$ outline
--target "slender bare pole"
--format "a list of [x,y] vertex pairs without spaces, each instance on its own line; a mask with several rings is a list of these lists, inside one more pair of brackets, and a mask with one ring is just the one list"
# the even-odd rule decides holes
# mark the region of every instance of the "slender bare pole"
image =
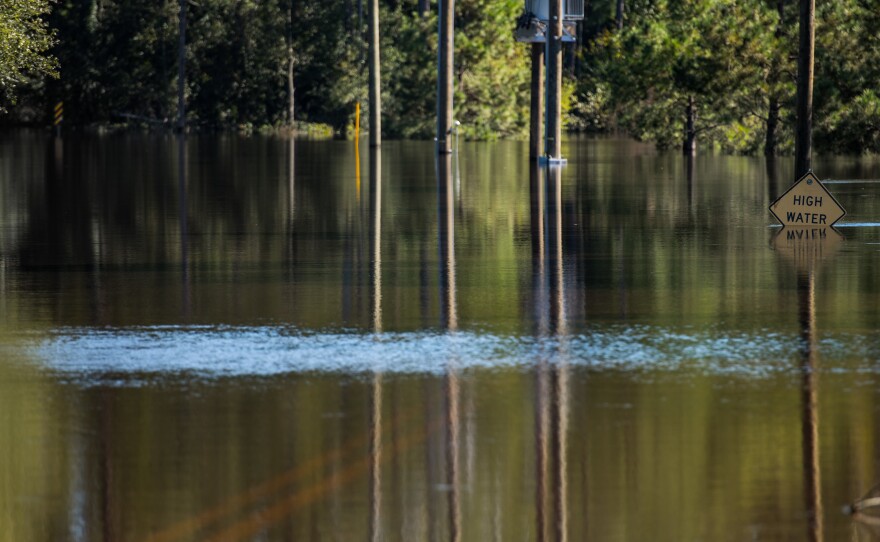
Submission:
[[370,111],[370,147],[377,147],[381,145],[381,100],[380,83],[381,85],[379,34],[379,9],[378,0],[371,0],[369,18],[369,89]]
[[795,179],[802,177],[811,169],[811,145],[812,125],[815,31],[815,0],[800,0],[799,43],[796,110],[797,114],[795,170]]
[[547,36],[547,81],[546,136],[545,153],[551,158],[557,159],[561,158],[561,100],[562,66],[562,0],[550,0],[550,30]]
[[439,154],[452,153],[452,142],[451,131],[453,124],[453,69],[454,47],[454,0],[438,0],[439,16],[438,81],[437,122],[437,150]]
[[531,89],[530,112],[530,128],[529,151],[531,160],[536,160],[542,155],[541,148],[543,136],[543,132],[542,115],[544,107],[544,45],[540,43],[532,43],[531,48]]

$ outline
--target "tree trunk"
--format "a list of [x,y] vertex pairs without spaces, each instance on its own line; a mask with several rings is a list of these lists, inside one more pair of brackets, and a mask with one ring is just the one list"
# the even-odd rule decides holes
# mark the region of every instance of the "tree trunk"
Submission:
[[770,98],[766,123],[766,133],[764,151],[765,156],[772,156],[776,154],[777,146],[777,131],[779,118],[780,106],[779,97],[773,93]]
[[430,4],[429,0],[418,0],[418,11],[419,15],[423,17],[427,16],[430,8]]
[[689,96],[686,108],[686,124],[685,135],[682,149],[684,154],[696,154],[696,134],[695,123],[696,111],[695,100],[693,96]]
[[295,117],[294,115],[295,111],[294,98],[295,94],[294,79],[294,67],[295,59],[292,48],[288,48],[288,95],[289,99],[288,108],[288,123],[291,128],[293,127]]
[[185,76],[186,72],[185,63],[186,41],[186,28],[187,24],[186,11],[186,0],[180,0],[179,5],[179,36],[178,59],[178,111],[177,130],[182,134],[185,130],[185,120],[186,116],[185,107]]
[[[765,156],[771,156],[775,155],[778,147],[777,132],[781,106],[779,92],[772,85],[776,83],[781,74],[780,60],[774,56],[771,72],[771,89],[769,100],[764,151]],[[785,0],[777,0],[777,11],[779,19],[775,33],[776,39],[781,39],[784,34],[784,16]]]
[[618,30],[623,30],[623,22],[625,7],[625,0],[617,0],[616,5],[616,26]]

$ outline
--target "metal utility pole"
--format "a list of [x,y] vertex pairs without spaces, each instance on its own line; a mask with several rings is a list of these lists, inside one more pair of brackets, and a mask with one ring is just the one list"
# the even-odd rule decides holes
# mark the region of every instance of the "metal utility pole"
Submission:
[[454,0],[439,0],[438,4],[439,14],[438,35],[439,33],[438,70],[437,128],[437,153],[442,154],[452,153],[452,143],[451,134],[453,126],[453,87],[454,23]]
[[381,145],[381,97],[380,86],[381,82],[380,67],[379,24],[379,9],[378,0],[371,0],[369,7],[369,76],[370,126],[370,147],[377,147]]
[[800,0],[799,43],[797,85],[797,95],[796,112],[797,118],[795,160],[795,180],[800,178],[811,169],[812,104],[813,96],[815,24],[815,0]]
[[547,47],[547,82],[546,133],[545,154],[550,161],[556,161],[561,159],[561,97],[562,75],[562,30],[563,0],[550,0],[550,26],[546,41]]
[[179,39],[178,62],[178,110],[177,131],[184,134],[185,128],[185,99],[184,94],[186,69],[185,64],[186,40],[186,27],[187,23],[186,14],[186,4],[187,0],[179,0]]
[[530,160],[537,161],[542,155],[543,123],[542,114],[544,107],[544,44],[534,42],[531,46],[531,71],[530,126],[529,151]]

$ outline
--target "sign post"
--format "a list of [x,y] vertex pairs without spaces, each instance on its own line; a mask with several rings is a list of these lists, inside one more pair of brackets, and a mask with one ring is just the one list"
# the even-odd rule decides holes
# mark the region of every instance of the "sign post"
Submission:
[[832,226],[847,213],[843,208],[812,172],[810,170],[769,206],[769,210],[784,227],[810,227],[819,228]]

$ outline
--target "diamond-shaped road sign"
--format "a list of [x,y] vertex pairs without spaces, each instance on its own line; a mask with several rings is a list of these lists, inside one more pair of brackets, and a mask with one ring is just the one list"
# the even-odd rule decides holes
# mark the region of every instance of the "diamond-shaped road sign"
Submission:
[[775,201],[770,206],[771,213],[785,226],[813,227],[832,226],[847,213],[814,174],[810,171],[801,178]]

